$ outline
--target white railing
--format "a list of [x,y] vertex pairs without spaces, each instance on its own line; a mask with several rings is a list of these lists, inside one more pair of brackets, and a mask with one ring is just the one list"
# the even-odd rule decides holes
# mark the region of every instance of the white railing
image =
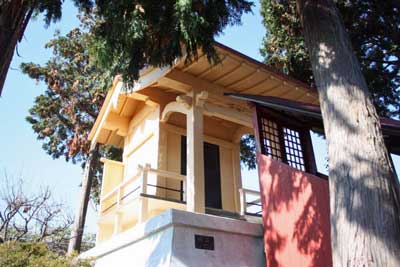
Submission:
[[[186,176],[175,173],[170,171],[162,170],[151,168],[150,164],[146,164],[145,166],[139,165],[136,172],[134,176],[129,179],[124,181],[118,185],[112,190],[100,198],[100,212],[102,215],[106,213],[115,207],[117,208],[121,205],[122,201],[130,197],[134,199],[138,197],[143,194],[146,195],[148,194],[148,178],[149,174],[154,174],[158,176],[170,179],[181,181],[185,184],[186,182]],[[170,189],[156,185],[150,185],[153,186],[163,188],[167,190],[171,190]]]
[[242,216],[247,215],[255,215],[260,216],[262,211],[261,202],[260,192],[258,191],[247,189],[241,188],[239,189],[240,199],[240,213]]

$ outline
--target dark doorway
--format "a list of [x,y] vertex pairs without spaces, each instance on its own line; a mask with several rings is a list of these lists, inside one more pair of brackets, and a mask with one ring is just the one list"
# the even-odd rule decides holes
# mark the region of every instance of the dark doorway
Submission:
[[[205,206],[209,208],[222,209],[221,186],[220,164],[219,151],[219,147],[216,145],[204,142],[204,163],[205,185]],[[187,147],[186,142],[186,136],[181,136],[181,175],[187,175],[186,164],[187,156],[186,152]]]

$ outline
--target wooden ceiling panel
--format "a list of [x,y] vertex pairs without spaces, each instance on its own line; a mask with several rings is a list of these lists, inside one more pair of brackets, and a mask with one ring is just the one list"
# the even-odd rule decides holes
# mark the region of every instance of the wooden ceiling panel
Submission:
[[275,96],[291,100],[295,100],[297,101],[306,94],[300,90],[292,87],[282,86],[283,87],[274,90],[267,95],[270,95]]
[[213,82],[219,85],[224,87],[228,87],[233,85],[238,82],[244,79],[248,76],[252,74],[254,72],[254,68],[251,68],[244,64],[242,64],[242,66],[238,69],[227,75]]
[[210,65],[206,56],[203,55],[198,58],[198,60],[188,65],[187,64],[184,68],[180,69],[185,72],[188,72],[196,76],[200,74],[209,68],[210,68]]
[[212,82],[220,78],[230,74],[232,72],[240,68],[241,64],[238,62],[228,57],[221,63],[216,65],[209,71],[202,73],[199,77],[207,80]]
[[260,95],[267,96],[274,96],[284,98],[288,98],[289,95],[293,93],[295,94],[292,95],[297,95],[297,93],[295,92],[295,88],[288,86],[287,86],[282,83],[280,85],[272,89],[270,89],[261,93]]
[[263,92],[280,85],[281,83],[280,81],[272,80],[273,79],[269,79],[267,80],[263,80],[256,84],[241,91],[242,94],[253,94],[257,95]]
[[258,71],[256,71],[249,75],[245,78],[230,86],[233,90],[240,92],[242,92],[260,84],[261,83],[262,83],[269,79],[269,75],[265,75],[265,73]]

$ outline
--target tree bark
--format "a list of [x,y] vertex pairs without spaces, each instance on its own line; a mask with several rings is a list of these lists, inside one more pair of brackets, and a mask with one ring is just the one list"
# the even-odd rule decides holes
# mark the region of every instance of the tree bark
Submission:
[[23,35],[27,25],[31,17],[33,11],[33,7],[28,2],[30,1],[18,0],[5,0],[1,1],[0,8],[0,78],[0,97],[11,61],[13,57],[14,51],[17,44],[21,39]]
[[352,49],[350,41],[337,10],[332,0],[297,0],[297,7],[303,27],[306,44],[310,55],[313,72],[318,90],[328,147],[329,159],[329,179],[333,266],[400,266],[400,235],[399,196],[396,179],[382,135],[379,118],[375,109],[358,61]]
[[99,151],[98,144],[96,144],[95,147],[90,150],[88,158],[85,164],[83,175],[81,193],[81,197],[78,208],[76,212],[73,229],[72,230],[68,248],[68,255],[70,255],[74,252],[80,252],[85,223],[88,205],[90,198],[91,187],[94,174],[94,164],[96,160],[98,160]]

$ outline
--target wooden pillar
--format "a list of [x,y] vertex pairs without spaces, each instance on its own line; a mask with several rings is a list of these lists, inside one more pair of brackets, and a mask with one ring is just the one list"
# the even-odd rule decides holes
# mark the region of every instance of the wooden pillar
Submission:
[[138,219],[138,223],[143,223],[148,217],[148,200],[146,196],[147,194],[148,173],[151,167],[151,164],[147,164],[143,167],[141,191],[141,195],[139,199],[139,207],[138,214],[139,212]]
[[142,223],[146,221],[148,218],[148,198],[144,197],[140,197],[139,200],[138,220],[138,223]]
[[203,108],[201,104],[198,100],[199,93],[197,96],[194,90],[191,98],[192,104],[189,108],[187,114],[187,190],[187,210],[192,212],[205,213],[205,189],[204,166],[203,128]]
[[122,216],[122,215],[120,211],[117,211],[116,215],[115,213],[114,222],[114,226],[113,235],[116,235],[121,232],[122,224],[122,220],[121,222]]
[[232,157],[233,173],[234,177],[233,178],[234,190],[235,210],[240,213],[241,207],[240,199],[239,195],[239,191],[242,187],[241,167],[240,154],[240,143],[235,143],[235,145],[233,149],[232,150]]
[[305,163],[306,169],[307,172],[316,175],[318,174],[316,163],[315,156],[313,148],[310,130],[307,129],[302,132],[301,136],[303,144],[303,150]]

